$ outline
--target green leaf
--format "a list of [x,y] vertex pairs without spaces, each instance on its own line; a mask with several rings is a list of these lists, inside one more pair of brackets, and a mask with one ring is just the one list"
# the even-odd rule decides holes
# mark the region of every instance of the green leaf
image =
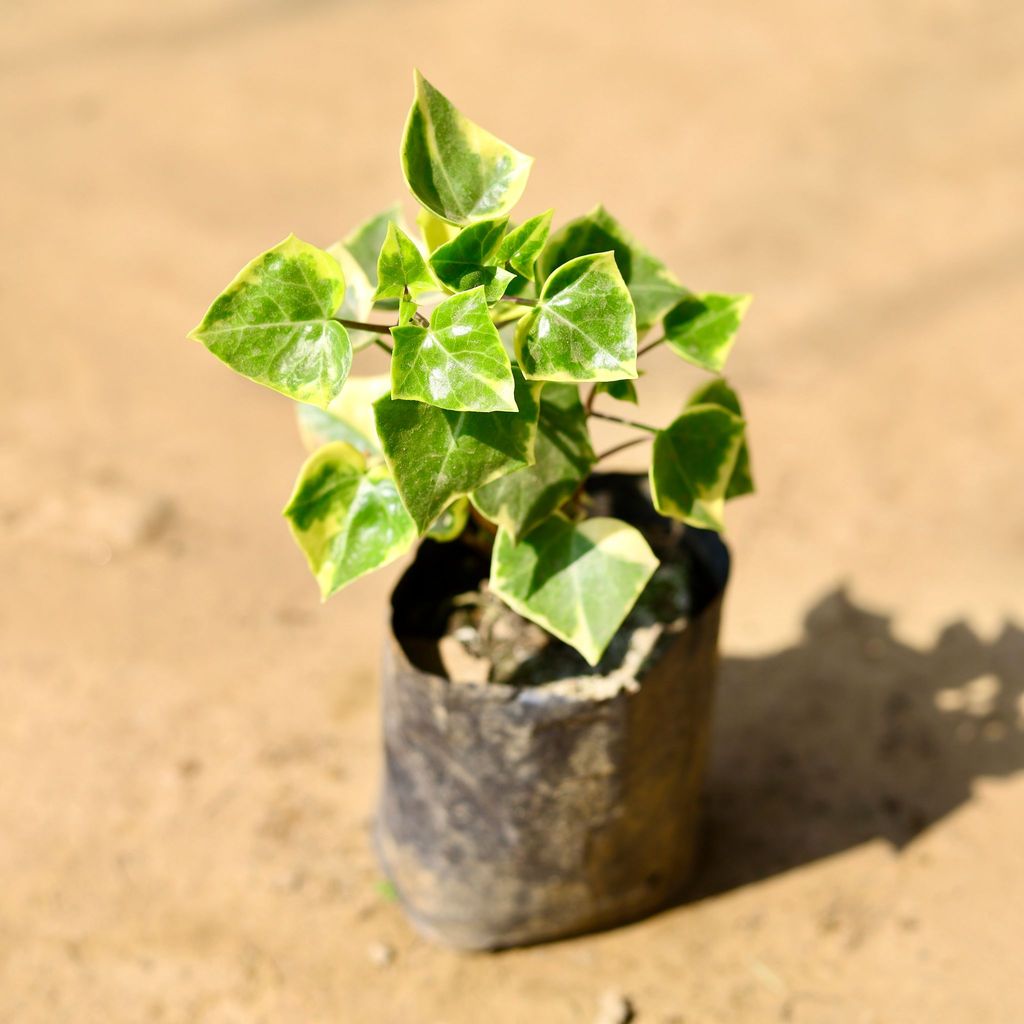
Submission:
[[297,400],[325,407],[342,388],[351,366],[352,348],[346,329],[332,318],[345,296],[345,276],[336,258],[290,234],[283,242],[249,262],[211,306],[202,321],[188,336],[203,343],[212,353],[242,375]]
[[[688,406],[708,404],[721,406],[738,416],[743,417],[741,404],[736,393],[723,378],[718,378],[710,381],[695,391],[688,400]],[[745,435],[724,495],[727,500],[753,493],[755,489],[752,473],[747,439]]]
[[450,290],[458,292],[482,286],[488,302],[495,303],[502,295],[515,276],[497,265],[493,258],[509,221],[507,217],[477,222],[463,229],[450,241],[440,246],[430,258],[430,265],[438,279]]
[[325,410],[304,404],[296,405],[300,436],[307,451],[312,452],[331,441],[345,441],[367,456],[381,456],[381,451],[373,414],[372,403],[382,395],[390,393],[391,383],[389,374],[362,377],[350,376],[341,392]]
[[499,530],[493,553],[490,582],[491,589],[514,610],[574,647],[590,664],[595,666],[659,564],[640,531],[617,519],[592,518],[575,525],[558,514],[548,519],[515,544],[507,530]]
[[729,295],[708,293],[700,296],[688,296],[670,310],[664,319],[665,339],[670,348],[683,358],[697,366],[716,373],[724,368],[738,329],[752,300],[751,295]]
[[494,479],[532,463],[537,429],[538,405],[534,386],[525,381],[519,371],[514,371],[517,412],[501,413],[454,412],[426,404],[384,396],[374,403],[376,422],[385,457],[406,506],[422,535],[454,498],[466,495]]
[[402,228],[403,220],[400,204],[396,202],[390,207],[359,225],[343,239],[343,243],[356,259],[373,288],[377,286],[377,260],[390,223]]
[[495,257],[496,262],[509,265],[518,274],[527,279],[532,278],[535,263],[544,247],[549,234],[554,210],[550,210],[531,218],[509,232],[502,241]]
[[635,405],[638,404],[638,396],[636,386],[632,380],[618,380],[616,381],[599,382],[596,386],[598,393],[606,393],[611,397],[617,400],[631,403]]
[[621,224],[599,205],[590,213],[566,224],[552,236],[540,259],[540,271],[545,277],[559,266],[581,255],[613,250],[620,272],[628,287],[636,309],[637,330],[642,334],[689,293],[664,264],[638,243]]
[[463,497],[457,499],[442,513],[427,532],[427,536],[433,540],[444,543],[454,540],[461,534],[466,525],[469,515],[469,500]]
[[455,237],[459,230],[457,226],[450,224],[436,216],[428,209],[421,207],[416,215],[416,220],[428,252],[432,253],[438,248]]
[[439,290],[439,286],[419,249],[406,233],[394,223],[388,223],[386,236],[379,253],[377,265],[377,286],[374,298],[376,302],[382,299],[403,299],[407,292],[415,302]]
[[394,350],[391,365],[393,398],[418,400],[447,410],[474,412],[515,412],[514,384],[509,357],[491,320],[483,287],[478,287],[449,297],[432,310],[429,328],[406,326],[393,328]]
[[325,598],[355,579],[391,562],[409,549],[417,537],[415,525],[403,506],[394,483],[383,466],[368,468],[362,456],[352,447],[342,442],[334,442],[324,446],[308,458],[301,469],[291,498],[284,511],[296,540],[303,551]]
[[410,190],[419,203],[447,222],[463,224],[508,214],[522,195],[533,160],[495,137],[465,117],[417,71],[415,75],[415,97],[405,128],[401,153],[403,173]]
[[637,338],[633,304],[611,252],[578,257],[559,267],[545,281],[537,305],[516,325],[515,347],[518,360],[526,376],[532,379],[559,381],[597,381],[636,378]]
[[[358,261],[347,247],[341,242],[337,242],[327,248],[326,252],[335,258],[341,266],[346,282],[346,287],[344,299],[336,314],[340,318],[365,321],[373,307],[374,286],[370,282]],[[354,351],[358,351],[374,343],[374,333],[354,329],[347,331]]]
[[576,385],[549,383],[544,386],[541,396],[534,464],[502,477],[473,492],[470,499],[481,513],[504,529],[514,540],[526,534],[565,503],[589,473],[596,459],[587,428],[587,417]]
[[732,412],[718,405],[701,404],[687,408],[673,423],[655,436],[650,474],[650,484],[653,501],[658,512],[698,527],[722,531],[724,499],[744,436],[744,421]]

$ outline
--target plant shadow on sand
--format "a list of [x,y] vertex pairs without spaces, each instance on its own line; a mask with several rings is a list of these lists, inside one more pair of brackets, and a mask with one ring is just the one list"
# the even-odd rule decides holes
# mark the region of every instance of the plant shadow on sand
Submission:
[[981,776],[1006,776],[1024,768],[1024,630],[1008,623],[992,642],[983,641],[962,621],[948,626],[929,651],[906,646],[893,636],[888,619],[856,606],[841,589],[820,600],[805,617],[804,635],[797,645],[766,657],[722,659],[705,804],[702,852],[698,873],[678,902],[691,902],[760,880],[880,837],[900,848],[971,798],[973,780]]

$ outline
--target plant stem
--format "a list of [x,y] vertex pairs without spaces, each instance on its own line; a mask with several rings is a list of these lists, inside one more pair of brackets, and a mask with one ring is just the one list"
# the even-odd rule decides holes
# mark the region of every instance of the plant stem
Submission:
[[667,340],[663,335],[662,337],[654,341],[650,342],[638,349],[637,354],[638,358],[647,352],[657,347]]
[[500,329],[511,324],[517,323],[522,318],[519,316],[515,316],[502,319],[494,322],[495,329]]
[[584,405],[586,417],[593,415],[593,407],[598,391],[597,384],[592,385]]
[[379,337],[374,337],[374,343],[381,348],[390,354],[393,354],[393,348],[390,344]]
[[399,325],[391,325],[371,323],[335,317],[333,320],[341,324],[347,328],[383,334],[390,333],[391,327]]
[[659,433],[658,428],[645,424],[604,413],[595,411],[590,414],[595,418],[601,419],[627,426],[654,434]]
[[500,301],[505,302],[532,307],[538,305],[537,300],[523,297],[504,295]]
[[619,452],[642,443],[652,440],[650,435],[639,436],[614,446],[598,454],[596,458],[597,463]]

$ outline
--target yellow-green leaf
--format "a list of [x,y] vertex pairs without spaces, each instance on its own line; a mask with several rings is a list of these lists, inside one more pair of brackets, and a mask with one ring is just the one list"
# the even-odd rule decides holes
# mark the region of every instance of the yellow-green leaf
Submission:
[[386,236],[379,253],[377,265],[377,287],[374,297],[375,301],[386,299],[402,299],[408,294],[416,302],[428,295],[438,292],[440,288],[422,254],[413,241],[400,227],[393,223],[388,223]]
[[385,210],[375,215],[359,225],[342,240],[345,247],[349,250],[360,265],[371,285],[375,289],[377,285],[377,265],[378,255],[386,237],[389,224],[394,224],[399,227],[403,227],[401,206],[396,202]]
[[[694,392],[686,403],[690,406],[708,404],[721,406],[742,418],[744,414],[737,394],[724,379],[718,378],[709,381]],[[755,492],[751,466],[748,442],[744,430],[744,438],[724,495],[726,501]]]
[[416,527],[403,506],[394,483],[383,466],[368,467],[360,453],[343,442],[333,442],[324,446],[308,458],[301,469],[291,498],[284,511],[295,539],[304,553],[325,598],[355,579],[389,563],[407,551],[417,539]]
[[457,226],[450,224],[435,215],[425,207],[421,207],[416,215],[416,221],[428,253],[432,253],[438,248],[456,236],[459,230]]
[[511,608],[577,649],[590,664],[595,666],[659,564],[642,534],[630,524],[611,518],[592,518],[577,524],[555,514],[516,543],[505,529],[499,530],[492,557],[490,588]]
[[751,295],[730,295],[709,293],[699,296],[688,296],[671,309],[664,319],[665,339],[670,348],[683,358],[701,368],[717,373],[724,368],[742,320],[752,300]]
[[469,502],[467,498],[463,497],[457,499],[441,514],[428,531],[426,536],[433,540],[443,543],[450,542],[460,536],[467,523],[469,515]]
[[497,262],[508,265],[518,274],[525,278],[532,278],[534,266],[547,241],[554,211],[549,210],[544,213],[531,218],[509,232],[502,241],[495,258]]
[[[366,321],[373,307],[374,286],[367,277],[360,263],[343,242],[337,242],[327,248],[326,252],[335,258],[341,267],[345,278],[346,288],[343,301],[336,314],[340,318],[361,321]],[[374,333],[351,328],[348,333],[354,351],[358,351],[374,343]]]
[[633,303],[611,252],[578,257],[557,268],[545,281],[536,306],[515,326],[515,349],[519,363],[528,378],[555,381],[605,381],[636,377],[637,334]]
[[517,151],[465,117],[417,71],[415,75],[414,101],[407,120],[402,145],[402,167],[406,182],[417,201],[443,220],[457,225],[508,214],[522,195],[533,159]]
[[345,295],[345,277],[335,257],[290,235],[283,242],[252,260],[213,303],[200,324],[188,334],[245,377],[299,401],[325,407],[342,388],[351,367],[352,349],[346,329],[333,318]]
[[724,529],[723,516],[725,496],[744,436],[744,420],[720,405],[701,404],[689,407],[669,426],[655,435],[650,473],[650,485],[653,502],[658,512],[698,527],[720,531]]
[[305,404],[296,405],[300,436],[307,451],[313,452],[330,441],[345,441],[366,456],[380,456],[381,452],[371,404],[384,394],[390,393],[391,383],[389,374],[371,376],[350,376],[341,392],[325,410]]
[[514,384],[509,357],[491,320],[483,287],[452,295],[432,310],[429,328],[409,325],[392,328],[394,351],[391,364],[392,396],[397,399],[413,399],[453,411],[492,412],[515,411]]
[[430,266],[437,277],[449,291],[462,291],[482,286],[487,302],[494,303],[503,295],[514,275],[497,264],[494,257],[508,222],[507,216],[473,223],[463,229],[452,239],[439,247],[430,257]]

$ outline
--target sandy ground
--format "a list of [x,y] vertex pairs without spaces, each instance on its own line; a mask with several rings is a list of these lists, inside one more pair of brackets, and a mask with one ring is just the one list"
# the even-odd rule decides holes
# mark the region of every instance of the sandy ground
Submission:
[[[458,0],[416,3],[8,1],[0,12],[0,300],[0,1020],[5,1024],[589,1023],[606,988],[628,993],[641,1023],[1008,1024],[1023,1020],[1024,849],[1024,402],[1024,173],[1024,7],[999,0],[624,4],[528,1],[501,9]],[[395,156],[415,63],[477,118],[538,158],[525,205],[570,216],[602,199],[694,286],[757,293],[732,373],[747,399],[761,492],[730,517],[737,564],[727,610],[704,867],[686,903],[627,929],[497,956],[458,956],[419,940],[381,890],[366,836],[378,771],[375,660],[391,572],[358,585],[323,607],[279,516],[301,455],[288,402],[235,377],[182,336],[242,262],[291,231],[323,245],[403,191]],[[644,384],[654,418],[667,419],[692,379],[662,352]]]

